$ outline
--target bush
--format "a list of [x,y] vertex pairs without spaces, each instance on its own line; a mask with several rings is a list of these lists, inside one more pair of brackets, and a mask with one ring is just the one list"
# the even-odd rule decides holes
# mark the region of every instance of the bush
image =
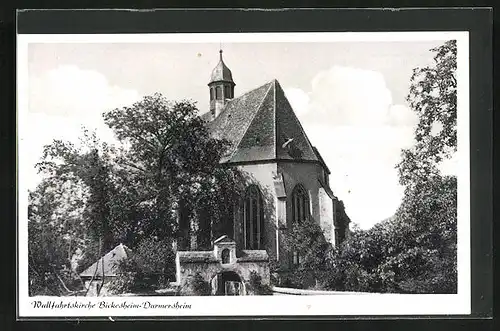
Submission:
[[262,283],[262,278],[257,272],[253,271],[252,270],[250,277],[250,288],[254,295],[272,295],[273,293],[270,286]]
[[159,289],[168,287],[175,274],[174,254],[171,248],[170,242],[166,240],[160,240],[153,238],[147,238],[142,240],[130,254],[128,259],[121,261],[118,268],[118,273],[114,280],[110,282],[110,289],[115,293],[153,291]]
[[190,276],[188,281],[183,287],[180,291],[182,295],[197,296],[207,296],[211,294],[211,287],[209,283],[203,279],[203,278],[199,272],[193,276]]
[[286,249],[290,252],[297,252],[300,258],[300,264],[287,271],[280,270],[280,286],[299,288],[309,288],[324,280],[324,274],[329,268],[333,248],[324,236],[323,229],[312,219],[309,218],[295,224],[285,238],[284,244]]

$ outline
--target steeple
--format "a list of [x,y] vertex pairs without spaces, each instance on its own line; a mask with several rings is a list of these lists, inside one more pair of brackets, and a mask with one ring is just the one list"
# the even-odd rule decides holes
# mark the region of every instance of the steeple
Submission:
[[219,62],[212,72],[210,80],[208,84],[210,93],[210,110],[213,118],[217,117],[224,107],[227,101],[228,100],[234,98],[234,88],[235,84],[233,80],[231,71],[226,65],[223,60],[223,52],[220,48],[219,53],[220,58]]

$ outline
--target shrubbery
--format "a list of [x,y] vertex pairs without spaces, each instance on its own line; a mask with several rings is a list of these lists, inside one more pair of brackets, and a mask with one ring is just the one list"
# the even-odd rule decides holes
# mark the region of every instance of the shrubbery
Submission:
[[272,295],[272,291],[270,286],[262,283],[262,277],[257,272],[253,271],[252,270],[250,277],[250,288],[254,295]]
[[455,39],[431,50],[435,53],[434,62],[428,66],[414,69],[407,98],[409,107],[419,117],[414,132],[415,143],[411,148],[402,150],[401,161],[397,166],[400,183],[405,189],[403,201],[393,217],[367,230],[354,229],[343,243],[333,251],[327,247],[319,234],[318,227],[306,222],[302,225],[298,224],[292,231],[291,251],[299,251],[303,260],[300,266],[284,277],[282,281],[296,287],[307,287],[307,278],[314,278],[325,289],[345,291],[415,293],[457,293],[457,177],[441,173],[440,162],[452,157],[457,148],[456,60],[457,48]]
[[416,186],[407,193],[394,217],[378,224],[369,230],[354,229],[342,244],[334,250],[325,239],[319,226],[312,221],[306,221],[294,226],[287,240],[287,248],[291,251],[296,250],[299,254],[301,263],[289,272],[279,272],[279,286],[299,288],[318,288],[327,290],[368,292],[417,293],[456,293],[457,287],[456,250],[456,177],[434,177],[422,185]]
[[194,275],[189,277],[189,279],[185,285],[179,290],[182,295],[195,296],[207,296],[211,294],[211,287],[209,283],[203,279],[203,278],[199,272]]
[[137,245],[136,249],[130,253],[128,258],[122,261],[119,266],[119,271],[117,276],[110,284],[110,288],[114,293],[137,292],[146,292],[169,287],[170,281],[174,279],[175,273],[174,254],[171,248],[171,243],[168,241],[148,238],[143,240]]

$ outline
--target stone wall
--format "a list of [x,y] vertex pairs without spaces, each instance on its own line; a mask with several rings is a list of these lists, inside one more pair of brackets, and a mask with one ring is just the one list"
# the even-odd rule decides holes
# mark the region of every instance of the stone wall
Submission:
[[230,274],[232,275],[236,274],[236,280],[246,285],[243,287],[250,288],[250,284],[252,273],[254,272],[261,277],[261,283],[264,285],[270,285],[269,256],[265,250],[240,250],[237,254],[235,241],[226,236],[223,236],[214,242],[214,246],[212,251],[189,251],[177,252],[176,257],[176,282],[182,292],[184,288],[189,289],[195,276],[200,275],[202,279],[210,285],[212,294],[214,294],[217,287],[217,277]]
[[223,265],[219,262],[215,262],[211,263],[189,263],[181,264],[181,277],[179,286],[185,286],[198,272],[205,281],[210,283],[217,274],[230,271],[235,272],[243,281],[248,282],[250,281],[252,270],[262,277],[262,284],[269,285],[270,281],[269,282],[270,277],[269,264],[261,262],[241,262],[230,265]]

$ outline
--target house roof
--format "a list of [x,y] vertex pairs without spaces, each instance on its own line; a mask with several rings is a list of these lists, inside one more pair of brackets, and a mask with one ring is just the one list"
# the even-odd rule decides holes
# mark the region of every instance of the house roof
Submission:
[[212,114],[210,111],[208,111],[204,113],[199,115],[202,120],[206,122],[209,122],[212,118],[213,115]]
[[321,155],[318,149],[317,148],[313,146],[313,149],[316,155],[320,162],[323,166],[328,174],[330,174],[331,173],[329,169]]
[[232,163],[269,160],[296,160],[321,162],[313,148],[280,85],[276,79],[248,92],[237,98],[229,100],[222,112],[212,121],[206,124],[214,137],[227,140],[231,143],[231,148],[221,161],[223,163]]
[[103,277],[103,271],[105,276],[116,276],[118,269],[119,263],[128,257],[130,253],[130,249],[122,244],[120,244],[105,255],[80,274],[81,277],[93,277],[95,274],[95,277]]

